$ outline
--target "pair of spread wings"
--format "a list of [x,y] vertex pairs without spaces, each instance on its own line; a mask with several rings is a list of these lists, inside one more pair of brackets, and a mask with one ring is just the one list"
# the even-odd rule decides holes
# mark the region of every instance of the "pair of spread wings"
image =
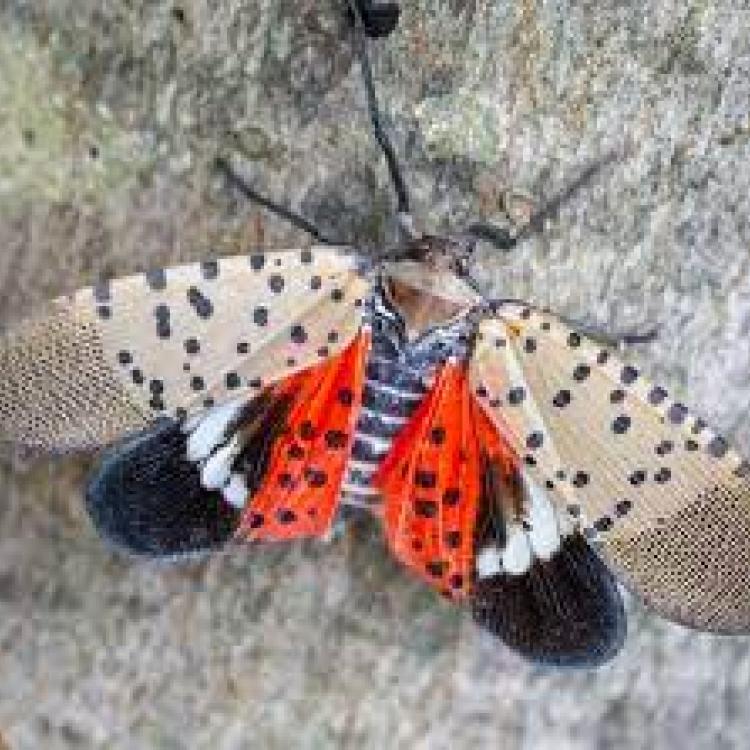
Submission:
[[[172,460],[149,459],[155,448],[185,442],[162,417],[178,417],[181,424],[191,424],[229,403],[244,403],[251,499],[235,529],[230,514],[209,520],[249,539],[271,539],[323,534],[332,522],[360,408],[369,335],[363,320],[371,283],[356,254],[345,249],[315,248],[308,250],[261,253],[172,268],[102,284],[62,299],[6,334],[0,347],[0,435],[35,449],[54,452],[100,447],[127,436],[125,452],[141,474],[133,479],[113,453],[104,459],[118,469],[116,482],[105,470],[103,492],[128,504],[142,492],[142,525],[179,523],[181,513],[194,513],[196,529],[207,511],[190,504],[193,485],[183,487]],[[580,534],[622,581],[665,617],[705,630],[736,633],[750,629],[750,490],[747,465],[719,435],[609,350],[570,329],[559,318],[520,304],[499,304],[480,318],[468,361],[444,364],[425,398],[395,440],[375,479],[384,497],[383,514],[387,539],[396,555],[448,593],[471,595],[476,583],[478,519],[492,483],[511,481],[514,470],[543,491],[556,512],[573,518]],[[176,485],[171,506],[148,510],[147,486],[162,487],[172,476]],[[588,565],[586,553],[568,548],[571,571]],[[514,592],[506,587],[506,614],[512,613]]]

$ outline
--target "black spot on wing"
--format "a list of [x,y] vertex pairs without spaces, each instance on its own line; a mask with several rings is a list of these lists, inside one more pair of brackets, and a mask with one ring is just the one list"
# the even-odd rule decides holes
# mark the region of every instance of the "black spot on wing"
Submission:
[[168,305],[162,303],[156,306],[154,310],[154,315],[156,322],[156,334],[159,339],[168,339],[171,335],[171,311]]
[[263,306],[259,306],[254,309],[253,314],[253,320],[256,325],[260,327],[265,327],[268,323],[268,312],[267,308]]
[[460,499],[460,489],[452,487],[445,490],[443,494],[442,500],[443,504],[449,507],[455,507],[459,503]]
[[558,408],[564,408],[570,404],[571,400],[571,396],[570,392],[566,389],[562,389],[555,395],[552,401],[553,405]]
[[625,399],[625,391],[619,388],[613,390],[610,394],[610,402],[613,404],[617,404],[622,403]]
[[712,457],[716,458],[723,458],[729,450],[729,445],[725,438],[716,435],[707,446],[707,450]]
[[279,274],[272,274],[269,278],[268,284],[271,291],[275,294],[280,294],[284,290],[285,284],[283,276]]
[[590,366],[584,363],[580,363],[582,364],[577,365],[573,373],[573,379],[578,382],[582,382],[586,380],[589,376],[591,371]]
[[293,343],[300,344],[304,344],[307,340],[308,337],[305,329],[301,324],[296,324],[291,328],[290,337]]
[[211,301],[201,290],[194,286],[192,286],[188,289],[187,296],[188,300],[191,306],[199,317],[203,319],[211,318],[214,309]]
[[632,420],[629,416],[625,414],[620,414],[612,423],[612,430],[615,434],[620,435],[626,433],[629,429],[631,425]]
[[521,404],[525,400],[526,394],[525,389],[521,386],[515,386],[510,389],[508,393],[508,404],[515,406]]
[[93,296],[95,301],[100,304],[110,303],[111,299],[111,286],[109,281],[105,280],[100,280],[93,288]]
[[630,365],[626,365],[622,370],[621,375],[621,379],[622,383],[626,385],[630,385],[636,381],[638,377],[638,370],[634,367]]
[[201,272],[204,279],[210,281],[218,278],[219,272],[219,263],[215,260],[201,262]]
[[526,658],[537,663],[561,666],[592,667],[606,662],[616,654],[625,639],[626,619],[622,601],[613,577],[580,534],[565,539],[559,552],[548,561],[535,560],[528,573],[521,575],[497,575],[477,581],[472,600],[473,615],[476,621]]
[[162,418],[147,430],[127,438],[106,453],[88,485],[86,496],[86,507],[94,525],[103,538],[116,547],[133,554],[157,558],[185,555],[219,547],[231,537],[239,521],[239,511],[225,503],[220,493],[207,491],[201,484],[198,469],[186,460],[186,438],[177,422]]
[[667,391],[663,388],[659,386],[655,386],[649,393],[648,398],[650,404],[654,406],[658,406],[662,404],[667,397]]

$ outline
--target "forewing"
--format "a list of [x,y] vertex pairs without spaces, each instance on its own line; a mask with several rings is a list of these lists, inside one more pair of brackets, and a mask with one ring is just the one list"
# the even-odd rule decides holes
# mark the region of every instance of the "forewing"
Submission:
[[548,491],[558,508],[568,510],[613,569],[659,613],[688,625],[711,631],[736,632],[750,629],[750,488],[746,463],[729,446],[683,406],[669,399],[664,389],[650,385],[635,368],[623,364],[613,352],[571,330],[556,317],[509,303],[480,323],[471,366],[472,384],[482,404],[505,438],[523,458],[530,476]]
[[355,254],[327,247],[298,251],[267,252],[175,267],[108,282],[55,301],[45,313],[21,324],[3,338],[0,348],[0,437],[38,449],[57,451],[94,447],[143,427],[161,415],[183,417],[242,394],[256,395],[267,385],[344,350],[358,332],[368,287]]

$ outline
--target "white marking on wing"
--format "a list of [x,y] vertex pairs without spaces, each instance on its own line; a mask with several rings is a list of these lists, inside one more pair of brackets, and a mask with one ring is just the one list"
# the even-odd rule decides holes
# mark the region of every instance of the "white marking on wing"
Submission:
[[555,510],[545,492],[525,474],[524,479],[527,501],[527,520],[531,528],[527,533],[534,555],[543,560],[548,560],[560,549],[560,531]]
[[504,572],[510,575],[518,575],[525,574],[529,569],[532,563],[532,551],[528,536],[526,532],[521,525],[515,524],[508,528],[508,535],[507,542],[502,552],[502,567]]
[[228,445],[217,450],[206,462],[201,471],[201,483],[206,489],[213,490],[217,490],[221,488],[229,482],[232,465],[237,456],[241,450],[241,445],[236,435]]
[[482,579],[494,576],[501,572],[502,562],[502,557],[501,550],[493,544],[482,548],[476,556],[475,565],[478,578]]
[[244,478],[241,474],[233,473],[230,478],[228,483],[223,487],[222,491],[225,501],[239,509],[244,508],[248,498],[248,489]]
[[206,459],[217,446],[224,440],[229,426],[238,415],[242,407],[242,402],[235,401],[215,408],[204,415],[201,421],[190,429],[192,422],[185,426],[184,431],[190,433],[187,443],[187,457],[189,461],[196,462]]

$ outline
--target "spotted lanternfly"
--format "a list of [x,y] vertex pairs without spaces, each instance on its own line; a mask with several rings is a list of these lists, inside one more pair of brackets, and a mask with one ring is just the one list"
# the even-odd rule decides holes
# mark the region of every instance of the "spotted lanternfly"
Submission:
[[[324,244],[303,250],[256,253],[158,271],[98,285],[52,303],[48,310],[7,334],[0,348],[0,426],[5,437],[38,450],[67,451],[110,445],[88,485],[85,503],[95,525],[108,542],[140,556],[176,558],[219,547],[231,540],[270,541],[326,536],[342,509],[362,508],[380,517],[391,553],[438,591],[471,607],[477,622],[530,659],[552,664],[593,665],[611,658],[623,641],[626,617],[613,573],[660,615],[702,630],[739,634],[750,627],[750,592],[746,586],[750,544],[750,467],[698,418],[619,359],[615,351],[529,304],[486,299],[466,270],[477,236],[508,246],[518,240],[478,224],[456,239],[412,235],[401,247],[376,258],[352,247]],[[410,228],[408,194],[378,115],[359,7],[353,4],[357,44],[374,125],[396,188],[403,227]],[[322,235],[302,218],[259,197],[263,203],[321,239]],[[254,198],[253,190],[221,162],[234,184]]]

